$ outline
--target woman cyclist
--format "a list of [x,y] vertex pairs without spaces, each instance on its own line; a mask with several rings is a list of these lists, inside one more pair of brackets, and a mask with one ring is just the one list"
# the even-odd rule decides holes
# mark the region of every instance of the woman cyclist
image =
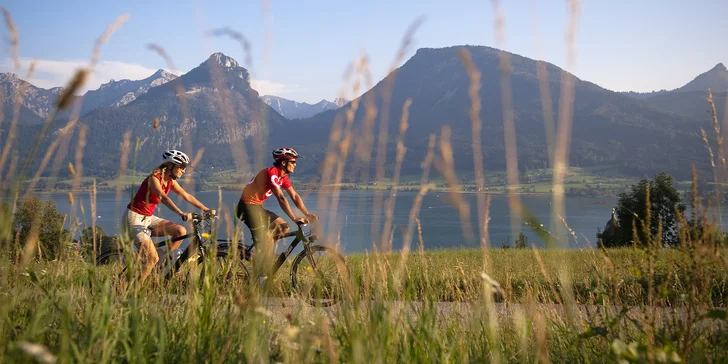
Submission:
[[[215,213],[182,188],[176,180],[182,176],[190,162],[189,157],[183,152],[176,150],[168,150],[163,153],[163,163],[153,170],[142,182],[133,199],[128,205],[122,217],[122,231],[133,238],[135,245],[139,247],[139,257],[143,262],[141,282],[145,280],[159,260],[157,252],[151,237],[168,236],[175,238],[187,234],[186,227],[168,220],[163,219],[154,215],[156,207],[160,202],[181,217],[183,221],[191,220],[192,214],[184,211],[177,207],[168,195],[172,190],[189,203],[205,212]],[[177,249],[183,240],[179,240],[171,245],[170,249]]]

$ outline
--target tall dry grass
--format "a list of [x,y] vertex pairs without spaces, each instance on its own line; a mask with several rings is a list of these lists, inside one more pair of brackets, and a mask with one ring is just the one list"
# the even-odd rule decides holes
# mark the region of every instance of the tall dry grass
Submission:
[[[409,213],[402,251],[392,253],[394,194],[374,193],[373,252],[347,258],[352,275],[346,286],[348,299],[331,308],[310,307],[297,296],[285,276],[290,261],[268,287],[237,281],[221,281],[217,275],[235,265],[216,266],[212,260],[187,267],[168,282],[155,276],[144,286],[135,278],[139,268],[129,242],[122,242],[128,262],[126,275],[118,276],[119,266],[94,266],[73,252],[54,262],[37,261],[40,220],[36,220],[17,265],[4,259],[0,266],[0,348],[0,361],[54,361],[355,362],[501,362],[650,361],[715,361],[725,356],[728,343],[725,301],[727,292],[725,250],[717,245],[721,235],[694,192],[692,225],[679,221],[680,249],[662,249],[659,240],[648,240],[643,248],[564,251],[570,237],[564,207],[564,176],[568,166],[574,94],[573,75],[563,73],[557,129],[553,119],[545,69],[540,62],[538,70],[550,164],[554,171],[553,188],[552,235],[547,234],[514,194],[510,196],[514,233],[522,218],[543,235],[549,250],[495,250],[489,240],[490,200],[484,193],[477,196],[478,232],[470,224],[471,208],[458,193],[449,193],[449,201],[457,208],[466,237],[480,240],[480,250],[425,251],[419,218],[422,199],[429,191],[433,166],[453,188],[458,185],[448,126],[429,137],[420,188]],[[382,94],[353,99],[334,121],[320,181],[332,188],[319,196],[319,206],[336,219],[343,173],[353,163],[364,179],[373,169],[375,182],[385,178],[389,115],[392,93],[397,74],[393,71],[385,80]],[[82,177],[86,136],[93,125],[77,126],[80,107],[76,102],[73,116],[48,149],[25,192],[17,182],[3,192],[8,197],[30,194],[55,154],[53,175],[59,171],[67,153],[73,153],[73,163],[69,165],[76,189],[68,195],[71,203],[83,206],[78,188]],[[126,18],[121,16],[96,42],[89,67],[77,73],[53,110],[20,173],[15,174],[16,158],[4,169],[14,141],[22,91],[14,96],[14,116],[0,162],[6,181],[22,181],[56,112],[70,106],[72,92],[81,86],[98,59],[101,46]],[[468,75],[476,187],[484,187],[480,85],[485,81],[468,53],[459,54]],[[519,185],[515,122],[512,109],[508,55],[500,52],[501,82],[509,187]],[[229,143],[237,170],[244,174],[261,167],[270,147],[263,137],[249,150],[239,141]],[[405,141],[410,122],[408,112],[414,101],[408,100],[402,106],[392,178],[396,187],[407,151]],[[215,104],[228,131],[237,125],[232,91],[222,89],[222,74],[211,74],[214,85],[222,90]],[[372,86],[368,57],[361,56],[345,75],[353,96]],[[139,142],[126,133],[121,144],[120,177],[138,160]],[[236,242],[243,232],[230,218],[235,201],[223,201],[221,192],[218,203],[229,236]],[[574,41],[580,3],[571,0],[568,32],[568,65],[575,63]],[[416,32],[422,21],[419,17],[405,34],[391,69],[395,70],[416,40]],[[242,34],[225,27],[209,34],[238,39],[250,67],[251,45]],[[19,36],[8,12],[3,11],[17,61]],[[718,139],[720,164],[726,167],[717,114],[713,108],[714,133]],[[502,45],[504,17],[495,1],[497,42]],[[183,111],[183,123],[190,122],[181,81],[174,81]],[[149,46],[174,70],[174,62],[160,45]],[[151,133],[168,121],[150,114]],[[336,226],[324,233],[336,247]],[[78,145],[68,146],[71,133],[79,133]],[[95,216],[95,189],[90,195],[91,216]],[[184,150],[195,151],[190,138],[184,138]],[[82,224],[72,215],[70,223],[77,230]],[[12,231],[6,215],[1,230]],[[359,107],[364,109],[363,121],[355,118]],[[201,149],[193,155],[196,162],[204,156]],[[375,97],[384,100],[378,110]],[[265,124],[266,115],[254,115]],[[727,176],[716,172],[716,181]]]

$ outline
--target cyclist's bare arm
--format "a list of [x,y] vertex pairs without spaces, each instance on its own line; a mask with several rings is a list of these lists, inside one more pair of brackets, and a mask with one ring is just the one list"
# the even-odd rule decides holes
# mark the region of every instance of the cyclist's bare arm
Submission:
[[173,180],[172,190],[180,196],[186,201],[196,207],[206,212],[213,211],[208,208],[203,204],[197,200],[194,196],[185,191],[178,183],[178,182]]
[[276,186],[276,187],[271,188],[271,190],[277,199],[281,208],[289,217],[289,218],[295,222],[298,222],[299,219],[296,217],[287,200],[281,189]]
[[178,215],[184,219],[187,217],[187,214],[177,207],[169,196],[164,192],[162,188],[161,183],[157,178],[149,178],[148,181],[151,185],[149,186],[153,192],[159,196],[161,202],[171,210]]
[[295,191],[293,187],[290,187],[285,189],[286,191],[290,196],[292,200],[297,207],[307,218],[311,215],[307,209],[300,195]]

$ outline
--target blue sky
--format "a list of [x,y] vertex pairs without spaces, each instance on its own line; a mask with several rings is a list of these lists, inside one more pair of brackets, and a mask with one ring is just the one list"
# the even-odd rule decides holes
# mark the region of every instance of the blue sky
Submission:
[[[63,86],[76,69],[89,61],[94,41],[117,16],[128,13],[130,18],[103,47],[99,66],[85,87],[93,89],[110,79],[142,79],[160,68],[168,68],[163,59],[146,46],[151,43],[161,45],[173,59],[179,71],[187,72],[218,50],[243,63],[245,58],[241,45],[229,38],[205,36],[209,30],[228,27],[245,35],[252,44],[252,65],[247,65],[255,80],[254,87],[260,92],[313,103],[323,99],[333,100],[345,86],[343,76],[348,64],[363,54],[368,55],[374,83],[386,75],[408,26],[421,15],[425,19],[415,34],[412,47],[405,60],[418,48],[469,44],[495,46],[530,58],[542,59],[568,69],[579,77],[612,90],[646,91],[677,88],[720,62],[728,63],[728,48],[724,44],[728,28],[728,0],[582,0],[575,41],[576,59],[572,66],[567,63],[566,33],[569,20],[568,2],[545,0],[502,0],[504,43],[496,41],[494,5],[492,1],[330,1],[326,0],[296,1],[123,1],[111,2],[74,0],[58,1],[24,0],[7,2],[3,5],[10,13],[20,34],[20,56],[25,67],[33,59],[38,60],[36,72],[30,81],[40,87]],[[3,41],[0,72],[13,71],[6,27],[1,28]]]

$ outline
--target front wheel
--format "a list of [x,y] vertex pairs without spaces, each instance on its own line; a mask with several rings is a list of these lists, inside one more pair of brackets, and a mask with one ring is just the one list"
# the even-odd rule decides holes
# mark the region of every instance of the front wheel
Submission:
[[348,291],[349,285],[349,270],[344,258],[333,249],[323,246],[313,245],[302,251],[296,258],[292,265],[291,276],[293,286],[299,295],[307,300],[312,306],[331,306],[342,300]]
[[210,263],[213,266],[205,267],[203,264],[202,276],[204,277],[206,268],[212,278],[216,280],[218,284],[231,288],[240,287],[248,283],[251,275],[249,270],[243,257],[243,252],[239,251],[237,259],[225,249],[219,249]]

